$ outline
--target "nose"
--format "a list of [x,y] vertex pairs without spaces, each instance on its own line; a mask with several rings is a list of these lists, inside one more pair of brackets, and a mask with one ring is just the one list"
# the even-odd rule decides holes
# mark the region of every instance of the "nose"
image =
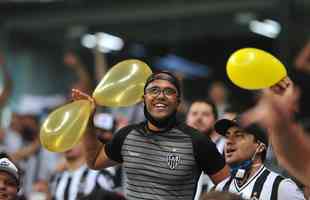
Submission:
[[227,134],[226,137],[226,144],[229,145],[233,144],[234,142],[234,138],[231,134]]
[[162,90],[160,90],[159,94],[155,97],[157,98],[164,99],[165,98],[164,91]]
[[202,119],[201,115],[197,115],[195,118],[195,121],[200,123],[201,121],[202,123]]

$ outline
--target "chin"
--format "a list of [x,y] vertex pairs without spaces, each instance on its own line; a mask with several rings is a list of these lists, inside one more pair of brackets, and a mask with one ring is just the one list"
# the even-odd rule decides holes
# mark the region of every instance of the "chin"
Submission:
[[232,165],[238,162],[239,161],[229,158],[230,159],[225,158],[225,160],[228,165]]
[[159,120],[167,118],[169,115],[170,114],[164,113],[158,113],[156,114],[152,114],[152,117]]

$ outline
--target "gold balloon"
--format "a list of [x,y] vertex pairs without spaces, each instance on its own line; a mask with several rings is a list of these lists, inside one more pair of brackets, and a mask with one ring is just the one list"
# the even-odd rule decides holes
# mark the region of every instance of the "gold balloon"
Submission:
[[269,53],[259,49],[251,48],[244,48],[239,50],[238,50],[231,55],[227,63],[227,74],[231,81],[238,86],[245,89],[260,89],[267,88],[275,84],[285,77],[287,76],[287,72],[283,64],[279,60]]
[[88,121],[92,110],[90,101],[86,100],[79,100],[72,103],[63,106],[59,108],[52,112],[44,122],[41,128],[40,133],[40,139],[41,143],[44,147],[50,151],[57,152],[63,152],[70,149],[79,142],[87,126]]
[[152,73],[148,65],[140,60],[130,59],[121,62],[112,67],[103,78],[99,84],[94,91],[93,96],[97,104],[104,106],[113,107],[123,107],[132,105],[142,100],[143,90],[146,80]]

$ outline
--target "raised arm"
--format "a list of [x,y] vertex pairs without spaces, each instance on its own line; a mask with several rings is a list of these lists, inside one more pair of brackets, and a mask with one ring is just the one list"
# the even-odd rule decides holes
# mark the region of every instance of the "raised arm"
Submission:
[[296,60],[295,61],[295,65],[297,69],[304,71],[308,73],[310,73],[310,41],[307,42],[307,43],[297,56]]
[[5,61],[2,55],[0,53],[0,68],[1,72],[3,75],[3,89],[0,95],[0,107],[2,107],[7,101],[11,93],[12,89],[12,81],[10,75],[7,70],[5,66]]
[[[92,118],[91,118],[86,131],[82,140],[83,148],[84,152],[86,156],[86,161],[88,166],[93,169],[99,169],[112,166],[118,164],[118,163],[113,161],[109,159],[105,151],[104,144],[97,139],[94,129],[92,121]],[[82,92],[76,89],[72,89],[72,98],[75,100],[83,99],[87,99],[93,103],[93,110],[95,110],[95,103],[94,99],[85,93]]]
[[[95,64],[95,77],[97,82],[101,82],[100,81],[108,70],[108,67],[106,58],[105,54],[100,52],[99,50],[99,46],[96,46],[93,50],[94,54]],[[102,37],[100,34],[97,34],[96,36],[98,40]]]
[[72,52],[67,52],[64,57],[64,63],[70,68],[74,71],[78,78],[77,84],[74,86],[77,87],[84,92],[86,92],[88,93],[92,91],[92,86],[91,77],[89,73],[87,72],[86,67],[76,54]]
[[289,78],[285,78],[276,85],[266,91],[259,103],[254,108],[243,114],[242,121],[246,124],[255,121],[259,122],[263,126],[267,128],[272,146],[275,154],[280,164],[294,176],[305,184],[310,186],[310,168],[307,166],[310,166],[310,138],[294,120],[294,114],[298,106],[299,92],[293,85],[293,83]]

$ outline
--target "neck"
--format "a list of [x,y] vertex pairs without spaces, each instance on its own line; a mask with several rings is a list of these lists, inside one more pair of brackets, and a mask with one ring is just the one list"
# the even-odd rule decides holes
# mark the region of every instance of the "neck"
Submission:
[[170,129],[171,127],[175,125],[176,121],[176,111],[174,112],[170,115],[165,117],[166,118],[158,119],[154,118],[147,110],[146,106],[144,106],[144,114],[147,120],[147,124],[148,128],[152,131],[162,131]]
[[209,136],[213,142],[215,142],[222,136],[220,135],[213,130],[212,130],[210,134],[209,135]]
[[157,132],[163,131],[166,129],[164,128],[160,128],[156,126],[149,121],[147,123],[147,128],[152,131]]
[[85,164],[85,160],[84,157],[79,157],[81,158],[78,158],[74,160],[67,160],[67,166],[69,171],[71,171],[75,170],[79,168],[83,165]]
[[251,164],[251,168],[247,171],[245,176],[244,177],[244,178],[237,182],[241,183],[239,184],[241,185],[243,184],[252,177],[254,176],[259,169],[263,164],[261,161],[256,159],[255,161],[254,159],[252,166]]

